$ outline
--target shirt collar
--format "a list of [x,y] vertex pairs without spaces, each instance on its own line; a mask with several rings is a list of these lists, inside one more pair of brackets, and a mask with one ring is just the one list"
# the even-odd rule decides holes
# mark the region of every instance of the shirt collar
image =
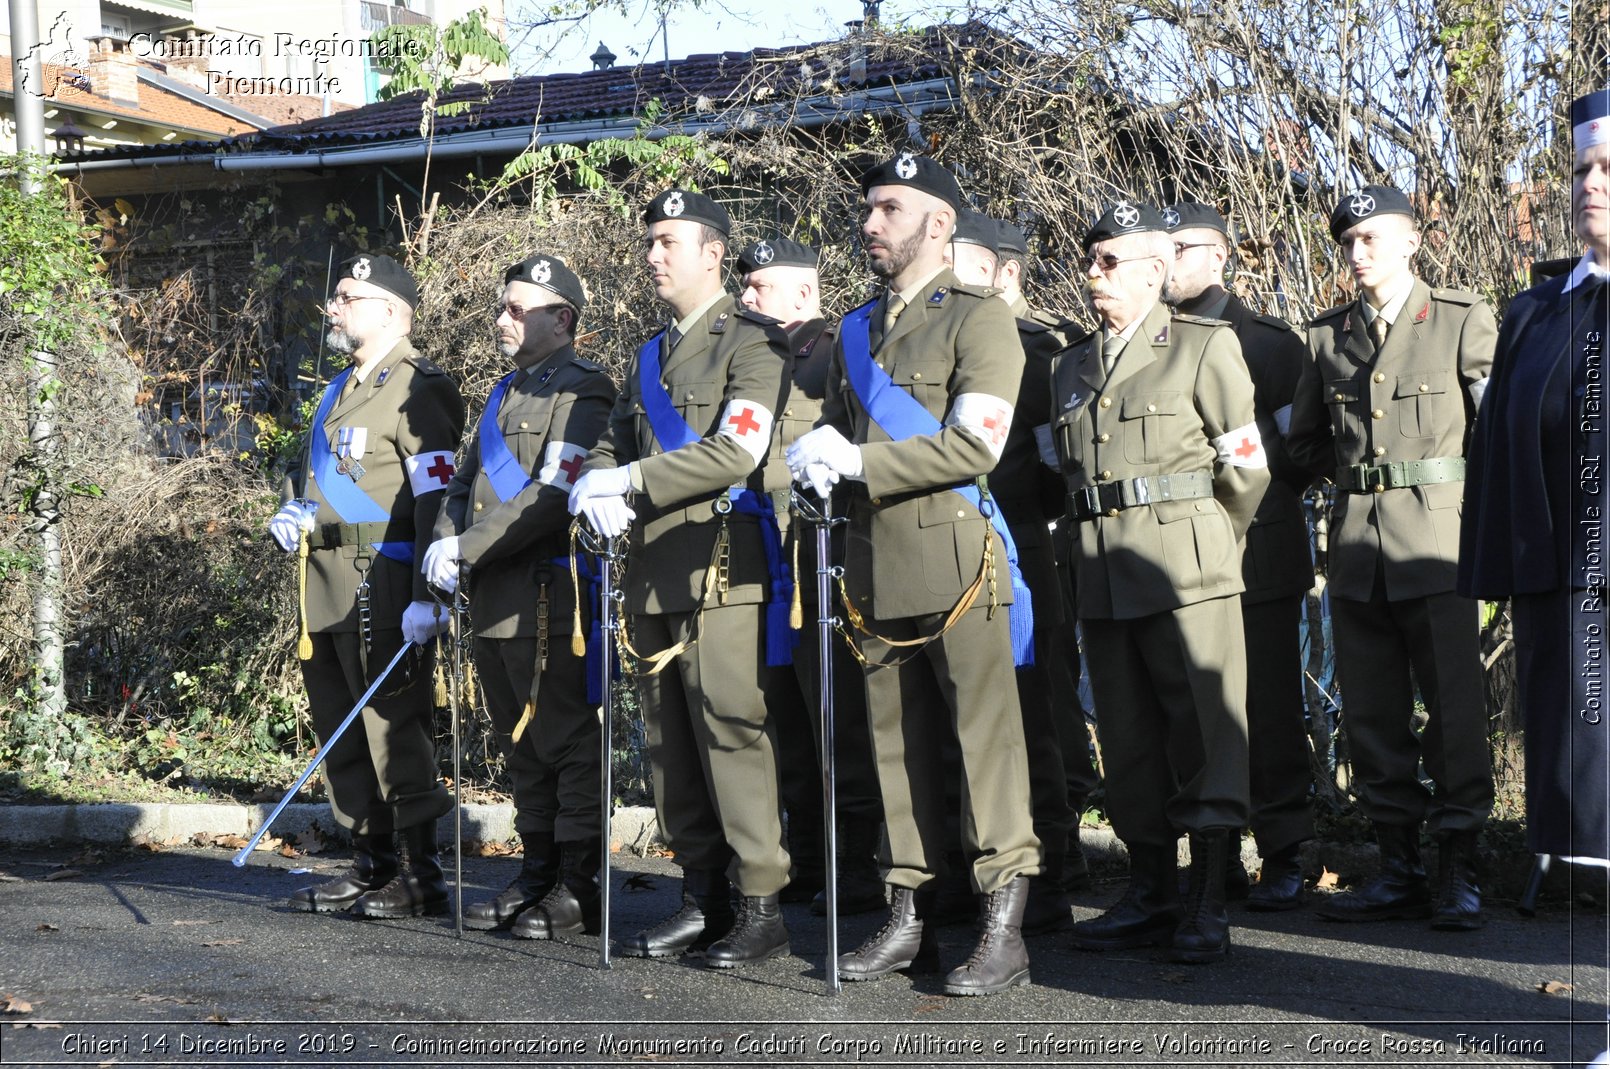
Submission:
[[711,297],[674,325],[680,337],[686,337],[693,327],[719,302],[729,296],[723,288],[715,292]]
[[1610,275],[1610,267],[1598,264],[1592,250],[1589,250],[1578,262],[1566,280],[1563,292],[1568,293],[1594,276],[1604,279]]
[[1366,322],[1372,322],[1377,315],[1381,316],[1389,325],[1394,324],[1396,319],[1402,311],[1410,296],[1416,279],[1412,274],[1407,274],[1398,292],[1389,298],[1379,310],[1372,307],[1367,298],[1363,299]]

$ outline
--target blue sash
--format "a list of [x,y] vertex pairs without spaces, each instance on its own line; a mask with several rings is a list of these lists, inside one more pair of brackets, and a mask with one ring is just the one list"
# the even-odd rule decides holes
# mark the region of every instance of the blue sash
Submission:
[[[769,496],[747,488],[732,487],[728,492],[735,511],[741,514],[757,517],[767,564],[770,594],[766,607],[765,626],[767,666],[792,664],[793,650],[800,640],[799,634],[788,626],[792,579],[784,556],[773,505]],[[638,352],[639,376],[638,387],[650,428],[661,445],[668,453],[698,441],[702,438],[678,413],[661,381],[661,349],[664,336],[663,330],[647,341]]]
[[[876,299],[851,312],[843,320],[840,336],[848,381],[870,417],[892,440],[939,433],[944,427],[918,400],[894,385],[889,375],[871,359],[869,324]],[[986,512],[978,485],[972,483],[950,488],[987,518],[1005,546],[1015,604],[1007,607],[1015,666],[1033,665],[1033,620],[1031,595],[1022,577],[1017,550],[1001,511],[992,503]]]
[[[585,598],[590,610],[591,620],[585,644],[585,667],[588,705],[598,705],[602,701],[601,678],[602,652],[602,620],[599,578],[587,554],[578,553],[575,559],[578,581],[574,596],[580,600],[583,596],[582,586],[586,587]],[[551,564],[568,572],[571,562],[569,557],[552,558]],[[620,675],[618,656],[611,666],[611,679],[618,679]]]
[[[355,481],[336,470],[336,465],[324,424],[352,371],[349,366],[328,384],[314,417],[309,451],[310,457],[310,476],[317,484],[325,500],[336,512],[340,521],[351,524],[362,523],[385,523],[392,519],[391,514],[357,486]],[[372,547],[382,555],[404,564],[413,564],[416,546],[413,541],[371,542]]]
[[509,449],[497,419],[506,390],[517,371],[508,374],[494,386],[478,426],[479,460],[482,473],[487,477],[500,502],[507,502],[533,481],[531,476],[521,465]]

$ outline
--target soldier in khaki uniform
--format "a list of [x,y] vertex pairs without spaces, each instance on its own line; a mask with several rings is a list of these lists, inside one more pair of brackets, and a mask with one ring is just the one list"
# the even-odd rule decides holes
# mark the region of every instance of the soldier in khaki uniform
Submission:
[[[1066,797],[1065,835],[1051,842],[1036,824],[1044,848],[1046,873],[1060,872],[1063,887],[1073,891],[1089,884],[1089,866],[1079,841],[1080,818],[1100,781],[1093,758],[1087,716],[1080,694],[1081,656],[1077,633],[1071,567],[1072,524],[1061,522],[1067,504],[1049,423],[1051,370],[1055,355],[1078,329],[1071,320],[1029,305],[1021,284],[1028,265],[1028,245],[1022,230],[1008,221],[998,220],[996,286],[1014,314],[1027,361],[1017,409],[1023,418],[1015,422],[1006,452],[1010,453],[1020,433],[1029,435],[1040,464],[1040,473],[1032,477],[1024,470],[1013,480],[1035,489],[1022,493],[1025,505],[1038,493],[1044,518],[1059,521],[1048,535],[1052,572],[1046,576],[1043,563],[1034,564],[1035,535],[1013,532],[1024,560],[1025,578],[1035,595],[1036,659],[1048,672],[1049,701]],[[1004,495],[1013,492],[996,474],[997,492]],[[1031,744],[1031,780],[1035,775],[1035,753]]]
[[[1328,899],[1317,912],[1334,921],[1432,916],[1432,927],[1458,930],[1481,926],[1480,895],[1474,872],[1476,840],[1493,800],[1476,603],[1454,593],[1467,436],[1493,363],[1497,327],[1491,307],[1477,294],[1427,287],[1410,267],[1421,240],[1407,196],[1394,188],[1370,186],[1341,198],[1329,223],[1359,286],[1359,298],[1318,315],[1307,331],[1313,361],[1305,368],[1294,402],[1288,447],[1297,462],[1336,481],[1338,491],[1329,539],[1329,597],[1349,748],[1363,811],[1373,822],[1381,851],[1381,872],[1360,889]],[[1418,847],[1422,821],[1441,839],[1441,876],[1434,903]],[[1422,734],[1412,730],[1416,686],[1430,718]],[[1422,765],[1436,787],[1429,793],[1419,780]]]
[[1309,799],[1312,782],[1302,691],[1300,624],[1303,599],[1315,579],[1300,494],[1310,480],[1306,471],[1292,463],[1283,445],[1296,386],[1308,357],[1301,337],[1283,320],[1255,313],[1222,285],[1230,251],[1227,221],[1207,204],[1184,201],[1163,212],[1174,242],[1175,259],[1163,298],[1183,314],[1228,322],[1237,337],[1254,385],[1254,407],[1270,470],[1271,480],[1248,529],[1242,555],[1242,616],[1246,642],[1248,688],[1246,708],[1249,739],[1251,826],[1263,864],[1258,884],[1250,889],[1236,849],[1227,867],[1228,895],[1248,898],[1248,908],[1259,912],[1297,908],[1302,892],[1300,845],[1315,834]]
[[[467,566],[475,665],[512,782],[516,823],[525,856],[518,876],[501,894],[465,910],[465,926],[479,930],[510,928],[515,937],[541,939],[597,929],[601,856],[600,730],[587,659],[574,656],[569,645],[575,619],[591,618],[592,608],[579,613],[568,561],[568,492],[608,420],[617,392],[603,368],[577,356],[572,345],[586,297],[582,282],[558,257],[537,253],[506,269],[496,320],[500,349],[517,366],[494,387],[474,442],[448,489],[423,566],[427,579],[442,590],[453,592]],[[583,582],[582,601],[588,605],[591,585]]]
[[[766,714],[761,677],[769,664],[783,664],[793,642],[788,625],[790,588],[762,470],[775,419],[788,397],[787,343],[773,320],[742,309],[721,286],[729,222],[725,208],[697,193],[672,189],[655,198],[645,211],[647,255],[658,299],[669,306],[676,321],[638,350],[609,423],[570,496],[570,508],[606,537],[633,531],[623,589],[636,650],[653,660],[638,673],[660,829],[684,870],[683,908],[670,919],[621,943],[627,956],[666,956],[703,948],[709,967],[730,968],[788,952],[788,935],[780,914],[779,893],[788,881],[789,857],[783,846],[774,734]],[[735,921],[729,896],[729,877],[741,897]]]
[[[1233,332],[1222,322],[1171,315],[1159,297],[1175,252],[1160,214],[1149,205],[1119,201],[1086,234],[1085,272],[1101,329],[1074,341],[1058,358],[1053,377],[1053,436],[1070,494],[1068,521],[1078,526],[1073,552],[1079,615],[1096,703],[1112,825],[1131,855],[1130,885],[1122,898],[1099,918],[1074,925],[1074,945],[1095,951],[1164,943],[1178,961],[1205,962],[1220,959],[1230,946],[1223,882],[1230,835],[1246,823],[1248,806],[1245,654],[1238,594],[1242,588],[1239,545],[1270,479],[1253,404],[1254,389]],[[1182,911],[1175,876],[1176,841],[1182,832],[1190,837],[1191,865],[1187,900]]]
[[[294,482],[302,483],[302,497],[289,500],[269,523],[279,546],[292,552],[304,536],[309,547],[303,621],[313,655],[301,662],[315,731],[322,739],[332,732],[406,640],[424,645],[446,624],[416,564],[426,546],[464,425],[465,407],[454,382],[408,343],[418,291],[411,276],[391,257],[362,255],[346,260],[328,307],[331,348],[351,355],[351,366],[332,381],[319,406]],[[400,917],[444,912],[449,901],[435,838],[436,820],[451,809],[452,799],[436,776],[429,683],[431,655],[427,648],[407,656],[329,755],[324,772],[336,821],[352,832],[356,858],[352,870],[335,880],[296,891],[291,907],[320,912],[347,910],[360,917]]]
[[[766,705],[777,732],[782,797],[788,818],[787,842],[794,869],[781,901],[810,901],[814,913],[826,915],[823,798],[820,761],[816,759],[819,733],[816,537],[813,527],[790,516],[791,481],[784,457],[786,448],[815,425],[820,416],[836,329],[821,315],[817,249],[774,235],[751,244],[738,255],[742,306],[778,321],[789,337],[791,387],[787,405],[777,419],[765,468],[766,489],[783,532],[784,554],[793,567],[803,626],[790,666],[769,670]],[[836,801],[840,863],[838,909],[843,914],[866,912],[885,906],[884,885],[876,863],[882,822],[859,668],[842,640],[834,645]],[[842,528],[835,528],[832,539],[842,555]]]
[[867,703],[888,831],[891,920],[864,945],[838,959],[845,979],[874,979],[905,967],[932,968],[937,959],[933,926],[927,923],[935,881],[943,873],[946,833],[941,739],[954,733],[961,752],[964,845],[972,857],[973,889],[987,897],[974,954],[945,979],[947,994],[991,994],[1028,981],[1028,957],[1019,932],[1029,877],[1039,869],[1039,847],[1030,825],[1026,757],[1012,671],[1013,654],[1007,604],[1018,595],[1009,587],[1006,542],[979,508],[998,514],[977,492],[977,481],[997,464],[1010,426],[1023,357],[1008,310],[985,289],[960,286],[942,260],[962,198],[954,178],[936,162],[907,153],[870,171],[862,181],[868,214],[862,228],[872,268],[888,285],[884,295],[845,318],[835,350],[821,427],[802,437],[788,452],[790,470],[821,488],[843,479],[852,491],[846,563],[847,611],[865,636]]

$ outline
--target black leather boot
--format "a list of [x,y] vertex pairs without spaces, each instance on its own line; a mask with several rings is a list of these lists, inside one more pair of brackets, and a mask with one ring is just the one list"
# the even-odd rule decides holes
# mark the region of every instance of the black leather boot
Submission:
[[722,872],[702,870],[684,870],[682,906],[678,912],[658,925],[620,941],[617,952],[627,957],[664,957],[677,955],[687,951],[703,951],[726,934],[734,922],[729,883]]
[[1376,824],[1375,831],[1380,850],[1380,871],[1361,888],[1329,897],[1314,910],[1325,919],[1339,921],[1366,921],[1392,919],[1423,919],[1432,916],[1432,902],[1420,853],[1418,825],[1401,826]]
[[1170,943],[1180,920],[1180,912],[1174,847],[1131,843],[1129,883],[1122,897],[1099,917],[1072,925],[1072,942],[1077,948],[1096,951],[1117,950]]
[[334,912],[347,910],[364,894],[382,886],[396,876],[398,859],[392,833],[354,834],[352,838],[354,857],[351,867],[341,875],[323,883],[299,889],[292,894],[288,904],[294,909],[316,912]]
[[[1249,896],[1252,886],[1252,882],[1243,862],[1239,850],[1242,834],[1239,830],[1232,829],[1227,832],[1229,847],[1224,871],[1225,875],[1223,894],[1227,902],[1245,901]],[[1182,898],[1188,893],[1189,879],[1189,869],[1178,876],[1179,891]]]
[[483,931],[500,930],[512,924],[518,915],[540,902],[554,886],[560,867],[552,832],[523,837],[524,857],[520,871],[508,887],[491,900],[467,905],[464,911],[464,926],[469,929]]
[[1230,945],[1228,918],[1225,902],[1227,857],[1231,847],[1231,833],[1224,829],[1215,829],[1190,835],[1191,861],[1188,876],[1188,890],[1181,919],[1171,942],[1173,960],[1189,963],[1206,963],[1220,960],[1228,953]]
[[823,889],[825,882],[825,858],[823,829],[820,820],[794,820],[791,813],[788,823],[787,846],[791,861],[790,880],[780,894],[780,901],[788,903],[810,902]]
[[1029,892],[1029,878],[1020,876],[1013,879],[1004,887],[985,896],[979,924],[979,938],[968,960],[947,975],[943,991],[950,995],[968,996],[993,994],[1030,982],[1028,954],[1021,933],[1021,923]]
[[597,838],[560,844],[560,864],[557,878],[541,900],[519,914],[512,924],[511,933],[516,939],[551,940],[563,935],[596,934],[600,929],[600,892],[597,879],[600,867],[600,842]]
[[1072,920],[1072,906],[1064,886],[1066,853],[1048,848],[1043,853],[1041,873],[1029,878],[1028,898],[1022,917],[1022,931],[1028,935],[1060,930],[1069,926]]
[[351,908],[351,913],[357,917],[386,919],[443,914],[448,910],[448,889],[440,862],[435,832],[435,820],[398,830],[398,873],[382,887],[362,895]]
[[889,916],[884,925],[857,949],[839,956],[837,966],[840,977],[848,981],[862,981],[879,979],[895,971],[908,968],[916,972],[933,972],[938,970],[938,952],[934,929],[926,921],[934,893],[927,887],[917,890],[891,885]]
[[1481,897],[1477,869],[1477,831],[1449,832],[1440,837],[1437,897],[1431,927],[1438,930],[1459,931],[1475,930],[1484,926],[1485,921],[1481,911]]
[[[881,823],[862,820],[850,820],[842,823],[838,830],[838,911],[841,916],[865,913],[883,909],[888,905],[885,887],[878,863],[878,852],[881,835]],[[818,916],[827,916],[827,904],[825,891],[816,895],[811,902],[811,912]]]
[[1303,899],[1303,878],[1300,842],[1270,852],[1262,857],[1262,866],[1257,883],[1250,890],[1247,897],[1247,908],[1252,911],[1271,912],[1292,910],[1300,906]]
[[788,953],[790,949],[789,938],[780,910],[779,894],[763,896],[744,896],[739,899],[736,917],[728,933],[709,946],[705,953],[705,963],[708,968],[725,969],[751,964]]

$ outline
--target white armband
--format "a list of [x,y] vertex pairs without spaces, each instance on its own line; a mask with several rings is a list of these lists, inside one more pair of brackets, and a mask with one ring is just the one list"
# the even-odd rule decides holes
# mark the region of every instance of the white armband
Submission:
[[432,492],[443,490],[448,486],[456,469],[454,452],[449,451],[432,451],[403,458],[413,494],[417,497]]
[[569,491],[574,485],[589,450],[571,443],[557,441],[546,444],[543,463],[538,472],[536,481],[544,485],[554,485]]
[[763,460],[769,448],[774,418],[772,413],[764,406],[752,401],[741,399],[734,399],[727,404],[723,411],[718,434],[733,438],[753,457],[757,464]]
[[1267,468],[1268,461],[1258,425],[1254,422],[1228,432],[1212,440],[1219,462],[1233,467],[1250,468]]
[[944,422],[946,426],[953,426],[968,431],[984,443],[995,460],[999,462],[1011,426],[1013,409],[1003,398],[978,391],[956,394],[951,409]]

